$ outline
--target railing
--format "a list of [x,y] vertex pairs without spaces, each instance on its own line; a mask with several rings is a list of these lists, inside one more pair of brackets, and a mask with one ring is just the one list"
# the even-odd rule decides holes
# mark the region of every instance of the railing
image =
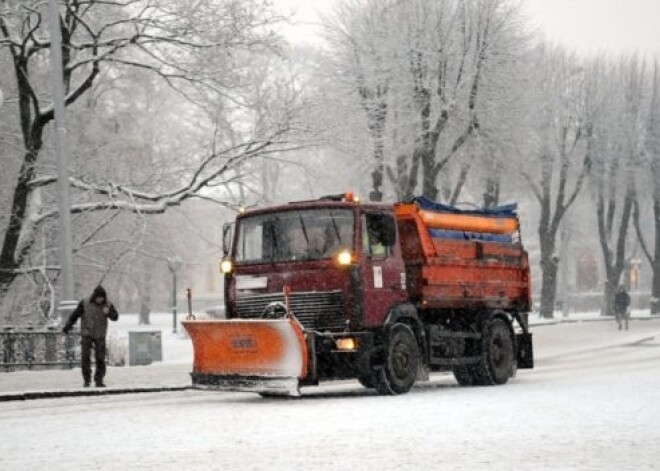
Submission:
[[6,372],[27,369],[53,369],[72,368],[80,364],[80,334],[77,332],[64,335],[60,328],[37,326],[0,326],[0,372]]

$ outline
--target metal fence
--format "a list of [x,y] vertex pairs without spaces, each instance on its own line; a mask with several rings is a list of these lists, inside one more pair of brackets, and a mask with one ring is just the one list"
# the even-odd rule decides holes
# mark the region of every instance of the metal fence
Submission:
[[63,334],[60,328],[36,326],[0,326],[0,372],[14,371],[28,369],[55,369],[72,368],[80,364],[80,333]]

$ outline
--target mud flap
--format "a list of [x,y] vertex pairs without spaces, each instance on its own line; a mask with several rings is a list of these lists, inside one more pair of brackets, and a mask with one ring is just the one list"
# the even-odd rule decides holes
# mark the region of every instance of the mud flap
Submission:
[[298,322],[292,318],[267,320],[257,319],[233,320],[190,320],[182,322],[193,342],[194,356],[192,378],[194,387],[202,389],[211,389],[297,395],[299,381],[305,378],[308,372],[308,354],[304,331]]
[[517,357],[517,368],[522,369],[530,369],[534,367],[533,346],[531,333],[516,333]]

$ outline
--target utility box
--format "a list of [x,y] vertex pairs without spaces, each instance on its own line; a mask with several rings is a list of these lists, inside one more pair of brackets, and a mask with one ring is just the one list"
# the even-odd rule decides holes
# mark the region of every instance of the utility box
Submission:
[[162,361],[162,342],[161,331],[129,331],[129,366],[142,365],[148,365],[155,361]]

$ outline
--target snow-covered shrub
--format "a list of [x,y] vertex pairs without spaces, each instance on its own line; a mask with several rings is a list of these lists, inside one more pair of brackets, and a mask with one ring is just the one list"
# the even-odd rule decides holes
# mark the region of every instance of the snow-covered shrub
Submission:
[[108,335],[106,343],[107,347],[107,354],[108,364],[112,366],[125,366],[128,362],[128,353],[127,340],[125,336],[121,336],[114,332],[113,332]]

